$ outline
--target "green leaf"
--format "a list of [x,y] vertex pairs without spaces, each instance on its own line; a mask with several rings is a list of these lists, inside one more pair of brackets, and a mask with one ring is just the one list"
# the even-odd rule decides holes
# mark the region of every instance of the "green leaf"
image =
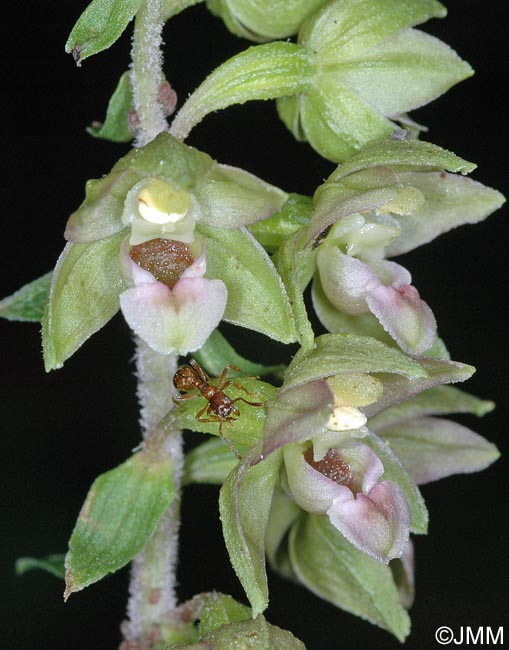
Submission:
[[308,317],[303,295],[304,290],[312,272],[304,274],[302,269],[315,267],[315,252],[308,249],[302,250],[301,244],[302,232],[297,232],[286,239],[279,249],[273,260],[286,288],[292,308],[295,325],[299,342],[303,348],[312,348],[314,340],[314,333]]
[[93,0],[85,10],[76,23],[70,34],[64,50],[72,55],[79,66],[84,59],[108,48],[119,38],[140,7],[142,0]]
[[120,248],[124,235],[121,233],[108,239],[86,244],[67,244],[57,263],[53,275],[47,311],[43,320],[42,334],[43,354],[46,371],[62,367],[63,363],[92,335],[99,330],[112,318],[119,308],[119,294],[124,288],[120,275],[119,262]]
[[45,306],[48,300],[53,272],[52,271],[25,285],[13,294],[5,298],[0,301],[0,317],[10,320],[17,321],[40,322],[43,317]]
[[287,388],[325,377],[349,373],[393,373],[412,380],[427,377],[427,373],[420,363],[397,349],[371,338],[345,334],[326,334],[315,338],[315,347],[311,350],[300,349],[294,357],[287,370],[283,387]]
[[141,451],[135,454],[121,465],[101,475],[94,481],[85,501],[69,542],[69,549],[66,559],[66,585],[65,598],[124,566],[138,554],[155,531],[160,519],[174,498],[173,473],[173,461],[166,457],[156,458],[148,452]]
[[406,465],[402,464],[402,460],[397,453],[397,450],[394,450],[382,440],[373,434],[362,439],[362,442],[370,447],[376,454],[381,461],[384,467],[383,480],[393,481],[403,490],[409,506],[411,515],[411,532],[421,534],[426,534],[428,527],[428,512],[423,498],[413,479],[407,472]]
[[64,566],[65,554],[51,554],[51,555],[41,558],[22,557],[16,560],[15,570],[17,575],[22,575],[28,571],[35,569],[40,569],[46,571],[59,578],[64,579],[65,575],[65,568]]
[[268,255],[249,232],[242,228],[231,230],[216,228],[211,228],[198,224],[197,231],[203,236],[207,259],[207,270],[206,277],[210,279],[218,278],[224,282],[228,290],[228,300],[224,316],[226,321],[261,333],[283,343],[290,343],[297,340],[290,302],[282,281]]
[[313,202],[310,196],[295,194],[290,194],[288,199],[280,210],[269,217],[251,225],[248,229],[269,253],[275,252],[284,242],[290,236],[302,228],[308,225],[313,211]]
[[[239,400],[236,404],[240,413],[239,417],[227,425],[223,425],[223,435],[235,445],[240,450],[252,447],[258,443],[262,436],[265,419],[265,407],[258,407],[247,404]],[[201,422],[196,419],[196,415],[208,402],[197,394],[196,399],[191,399],[180,403],[172,412],[171,417],[178,428],[219,435],[219,423],[215,421]],[[269,384],[254,378],[236,376],[235,380],[244,390],[234,385],[229,386],[224,390],[231,399],[242,398],[252,402],[264,403],[273,398],[276,392],[276,388]],[[210,383],[217,386],[217,379],[212,379]]]
[[263,612],[268,604],[268,589],[265,565],[265,545],[264,538],[274,486],[279,475],[281,460],[281,453],[275,453],[269,458],[255,466],[251,466],[251,461],[256,449],[245,460],[238,464],[222,486],[219,501],[220,513],[225,541],[232,565],[252,606],[254,617]]
[[[186,454],[184,468],[184,484],[201,483],[221,485],[236,465],[238,461],[231,451],[229,447],[225,445],[223,440],[211,439],[199,445]],[[242,448],[237,450],[242,453]]]
[[242,104],[250,100],[265,100],[294,94],[303,91],[314,73],[307,54],[303,48],[291,42],[277,42],[251,47],[231,58],[214,70],[187,100],[174,119],[170,131],[178,139],[185,139],[191,130],[208,114],[235,104]]
[[238,602],[228,595],[214,592],[205,596],[200,612],[200,620],[199,629],[200,637],[206,637],[222,626],[225,625],[251,619],[251,612],[250,608]]
[[325,516],[308,515],[302,517],[292,528],[289,545],[292,565],[300,581],[311,591],[335,605],[375,624],[391,632],[402,643],[410,632],[410,620],[402,604],[389,567],[359,551],[334,529]]
[[[225,366],[230,364],[239,367],[241,372],[246,375],[257,376],[261,376],[274,375],[279,378],[286,367],[284,364],[279,364],[267,366],[262,364],[250,361],[238,354],[223,335],[216,329],[212,333],[202,347],[193,353],[194,358],[205,368],[208,373],[214,376],[220,376]],[[231,370],[231,374],[235,376],[235,371]]]
[[109,102],[105,120],[103,124],[93,124],[87,128],[88,133],[95,137],[115,142],[129,142],[133,137],[128,125],[128,114],[133,106],[133,99],[131,86],[128,72],[124,72],[120,78],[117,86]]

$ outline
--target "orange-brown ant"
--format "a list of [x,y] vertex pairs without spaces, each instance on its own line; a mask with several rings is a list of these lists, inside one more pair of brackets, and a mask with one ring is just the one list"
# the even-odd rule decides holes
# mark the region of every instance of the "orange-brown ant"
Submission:
[[[201,395],[185,395],[173,396],[173,400],[177,405],[181,402],[203,396],[208,402],[195,416],[199,422],[219,422],[219,434],[225,441],[236,456],[240,459],[240,454],[229,440],[223,436],[222,427],[224,422],[232,423],[237,420],[240,415],[239,410],[235,403],[241,401],[252,406],[260,406],[264,404],[257,402],[251,402],[241,397],[232,399],[223,390],[231,385],[248,392],[245,387],[233,380],[226,380],[228,370],[241,371],[235,364],[225,366],[218,380],[218,387],[210,384],[210,378],[196,360],[190,358],[189,365],[184,365],[177,370],[173,379],[174,386],[180,391],[189,391],[196,388]],[[203,417],[205,413],[207,417]]]

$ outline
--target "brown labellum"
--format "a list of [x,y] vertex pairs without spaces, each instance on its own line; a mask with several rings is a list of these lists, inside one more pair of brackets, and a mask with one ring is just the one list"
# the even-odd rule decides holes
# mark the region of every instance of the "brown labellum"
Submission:
[[129,253],[131,258],[138,265],[151,273],[158,281],[162,282],[172,289],[187,268],[195,261],[188,245],[179,241],[157,238],[144,243],[132,246]]
[[313,448],[311,447],[305,451],[304,456],[305,461],[316,470],[328,478],[340,485],[348,485],[352,479],[352,470],[349,464],[344,461],[341,457],[338,450],[334,448],[330,449],[321,460],[315,461],[313,457]]

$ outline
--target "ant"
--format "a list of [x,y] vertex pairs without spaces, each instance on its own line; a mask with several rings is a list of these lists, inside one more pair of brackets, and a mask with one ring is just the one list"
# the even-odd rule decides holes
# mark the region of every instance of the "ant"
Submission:
[[[223,436],[222,429],[223,422],[233,423],[241,415],[235,402],[242,401],[252,406],[263,406],[261,402],[251,402],[241,397],[232,399],[224,392],[225,388],[231,385],[248,392],[243,386],[233,380],[226,380],[228,370],[241,371],[236,365],[226,365],[219,378],[217,387],[210,384],[210,378],[197,361],[191,358],[188,365],[184,365],[177,370],[173,379],[174,386],[180,391],[189,391],[197,388],[201,395],[185,395],[173,396],[173,400],[177,405],[181,402],[203,396],[208,402],[195,416],[199,422],[219,422],[219,434],[228,445],[237,458],[241,459],[240,454],[230,441]],[[205,413],[207,417],[203,418]]]

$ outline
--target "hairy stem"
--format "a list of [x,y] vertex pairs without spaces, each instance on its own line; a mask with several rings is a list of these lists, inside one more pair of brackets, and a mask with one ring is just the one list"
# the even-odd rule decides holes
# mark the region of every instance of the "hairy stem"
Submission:
[[[138,386],[137,392],[140,405],[140,421],[144,444],[148,445],[155,439],[163,439],[159,449],[173,460],[175,495],[174,500],[162,518],[154,534],[132,564],[127,611],[128,619],[123,629],[125,638],[148,646],[150,639],[157,638],[159,627],[177,607],[176,588],[176,567],[178,552],[178,536],[180,521],[180,499],[183,464],[182,431],[169,429],[168,421],[162,421],[173,406],[171,396],[176,392],[171,381],[177,367],[177,357],[159,355],[142,341],[138,340],[136,351]],[[144,0],[136,17],[132,49],[131,82],[138,121],[136,146],[142,146],[148,143],[167,127],[164,110],[159,100],[160,87],[164,80],[161,49],[163,20],[161,20],[163,0]]]
[[136,14],[132,47],[131,82],[134,104],[138,122],[136,146],[143,146],[152,140],[161,132],[167,128],[166,116],[163,106],[159,100],[159,92],[164,79],[161,50],[163,21],[161,16],[163,0],[145,0]]

